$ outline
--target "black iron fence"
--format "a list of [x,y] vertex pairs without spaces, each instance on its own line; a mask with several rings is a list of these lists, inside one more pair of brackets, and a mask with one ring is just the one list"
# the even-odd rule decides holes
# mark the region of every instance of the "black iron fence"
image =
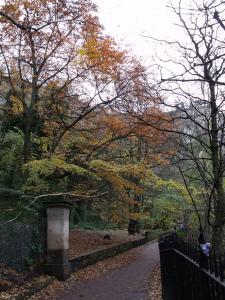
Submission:
[[160,238],[159,243],[161,267],[162,291],[163,300],[225,300],[225,257],[219,256],[215,252],[210,252],[208,256],[202,253],[198,245],[196,245],[185,242],[174,234],[170,234]]

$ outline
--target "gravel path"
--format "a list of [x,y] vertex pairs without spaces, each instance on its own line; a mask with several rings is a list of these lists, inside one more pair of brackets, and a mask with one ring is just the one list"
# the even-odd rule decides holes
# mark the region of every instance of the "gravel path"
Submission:
[[148,294],[146,283],[151,271],[158,262],[159,264],[159,257],[158,246],[156,242],[152,242],[145,245],[143,250],[140,254],[137,259],[133,261],[129,264],[125,266],[112,271],[98,278],[81,282],[76,284],[70,289],[63,292],[58,299],[63,300],[125,300],[145,300],[149,299]]

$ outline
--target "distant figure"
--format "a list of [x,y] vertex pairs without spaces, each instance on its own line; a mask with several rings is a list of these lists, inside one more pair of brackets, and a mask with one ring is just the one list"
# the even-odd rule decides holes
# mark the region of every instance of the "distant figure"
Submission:
[[102,238],[106,240],[111,240],[111,239],[110,235],[107,234]]
[[200,231],[198,239],[199,245],[199,263],[200,267],[207,269],[208,269],[208,257],[211,250],[211,244],[205,241],[204,234],[203,235],[203,230],[200,226]]
[[148,237],[150,233],[151,232],[145,231],[144,234],[144,236],[148,238]]
[[128,232],[130,235],[132,235],[130,234],[135,235],[135,233],[140,233],[140,229],[139,222],[136,220],[130,219],[128,227]]
[[183,232],[186,231],[185,225],[182,223],[180,223],[179,226],[179,230]]
[[202,251],[204,255],[209,256],[209,255],[211,248],[211,243],[208,243],[208,242],[204,244],[200,244],[201,251]]

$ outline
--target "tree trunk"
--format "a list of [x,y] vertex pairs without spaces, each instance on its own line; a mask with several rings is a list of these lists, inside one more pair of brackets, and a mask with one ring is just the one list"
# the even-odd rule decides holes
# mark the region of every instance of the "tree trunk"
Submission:
[[211,228],[208,221],[208,202],[207,205],[204,209],[203,218],[204,216],[203,223],[203,228],[204,236],[207,241],[210,241],[212,235],[211,234]]
[[224,231],[224,227],[225,207],[225,198],[223,184],[223,178],[219,178],[216,188],[217,200],[215,204],[215,219],[214,226],[212,234],[212,245],[216,252],[222,253],[223,251]]
[[32,130],[33,116],[34,116],[33,112],[29,107],[26,112],[24,117],[25,119],[25,123],[24,138],[23,155],[23,159],[25,164],[30,158],[31,154],[31,143],[32,145],[31,138]]
[[216,102],[215,84],[211,82],[209,84],[210,93],[211,113],[211,152],[213,172],[213,181],[214,187],[216,194],[214,206],[215,206],[215,214],[214,227],[212,235],[212,239],[213,247],[216,252],[222,252],[222,242],[224,238],[223,233],[224,222],[225,212],[225,195],[223,185],[223,172],[221,169],[220,161],[221,161],[220,157],[218,139],[218,110]]
[[[31,30],[29,30],[28,35],[30,44],[32,59],[32,83],[31,85],[32,89],[30,97],[30,104],[25,103],[24,107],[25,108],[24,113],[25,124],[24,141],[23,156],[24,154],[24,163],[26,163],[29,159],[31,155],[31,149],[32,143],[31,138],[33,122],[34,122],[33,118],[35,117],[36,113],[36,107],[38,95],[38,77],[40,74],[37,70],[37,61],[35,45],[32,34]],[[24,101],[25,102],[25,98]]]

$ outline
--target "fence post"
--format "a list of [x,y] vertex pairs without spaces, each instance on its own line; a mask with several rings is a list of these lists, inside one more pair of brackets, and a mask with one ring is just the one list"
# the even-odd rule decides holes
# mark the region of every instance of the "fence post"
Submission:
[[69,220],[70,210],[72,206],[71,202],[67,201],[66,196],[51,196],[44,202],[46,207],[47,223],[47,257],[46,261],[45,270],[47,274],[56,276],[60,280],[66,280],[69,276],[71,272],[70,268],[69,257]]
[[162,298],[165,300],[178,300],[177,295],[177,267],[174,260],[174,256],[173,249],[177,240],[175,233],[174,235],[169,234],[161,237],[158,242],[159,243],[160,257],[161,272],[162,290]]

